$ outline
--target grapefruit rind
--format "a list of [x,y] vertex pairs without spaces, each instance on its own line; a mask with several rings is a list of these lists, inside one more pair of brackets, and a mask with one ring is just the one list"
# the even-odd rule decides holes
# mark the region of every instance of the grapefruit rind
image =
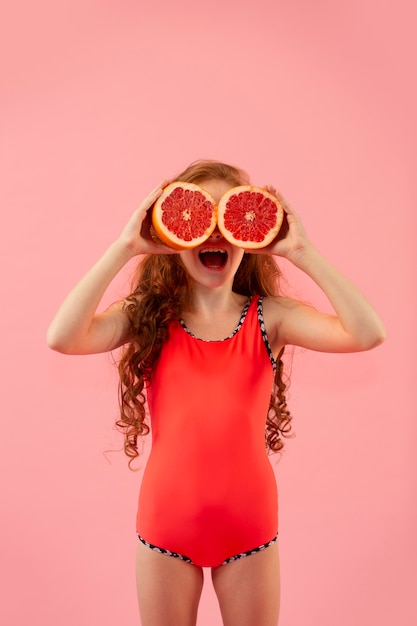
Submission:
[[243,185],[231,189],[223,195],[219,203],[217,218],[219,230],[225,239],[235,246],[247,249],[258,249],[269,245],[276,237],[281,227],[284,216],[284,210],[278,198],[264,189],[250,185]]
[[212,196],[198,185],[177,181],[166,186],[161,195],[155,203],[152,212],[152,224],[157,236],[164,244],[179,251],[193,248],[199,246],[207,240],[215,229],[217,222],[217,206]]

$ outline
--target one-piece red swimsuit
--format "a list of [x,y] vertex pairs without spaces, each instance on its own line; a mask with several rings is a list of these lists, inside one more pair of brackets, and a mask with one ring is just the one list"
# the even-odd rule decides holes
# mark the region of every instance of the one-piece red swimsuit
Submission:
[[200,340],[188,331],[183,322],[175,321],[170,324],[168,338],[164,344],[147,390],[152,433],[152,447],[141,486],[137,519],[137,533],[145,543],[168,554],[179,555],[199,566],[214,567],[272,541],[277,536],[278,512],[276,480],[265,448],[265,426],[271,395],[275,364],[269,346],[262,319],[262,300],[254,296],[246,306],[238,326],[231,336],[221,341]]

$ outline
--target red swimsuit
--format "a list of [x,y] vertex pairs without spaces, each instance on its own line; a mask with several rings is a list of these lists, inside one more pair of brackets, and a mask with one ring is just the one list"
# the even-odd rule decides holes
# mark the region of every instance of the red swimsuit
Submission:
[[137,532],[142,541],[153,548],[185,559],[199,566],[214,567],[272,543],[277,534],[278,514],[276,480],[265,449],[265,427],[273,381],[275,363],[270,351],[262,320],[262,305],[258,298],[254,298],[245,308],[238,326],[233,334],[223,341],[204,341],[193,336],[180,321],[170,324],[168,340],[164,344],[147,392],[152,429],[152,449],[144,474],[139,500]]

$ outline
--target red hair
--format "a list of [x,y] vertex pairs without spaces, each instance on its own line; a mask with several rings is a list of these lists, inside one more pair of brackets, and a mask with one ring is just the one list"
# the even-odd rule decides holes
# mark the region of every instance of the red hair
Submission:
[[[145,386],[151,379],[153,367],[160,353],[163,343],[167,337],[169,322],[181,318],[181,313],[190,301],[191,287],[179,254],[161,255],[146,255],[135,272],[132,284],[132,293],[125,299],[124,310],[129,320],[132,340],[123,347],[119,367],[120,382],[119,389],[120,416],[115,425],[124,435],[124,449],[130,464],[139,455],[137,443],[139,436],[147,434],[150,430],[146,420],[145,405],[146,401]],[[279,269],[271,255],[245,254],[234,278],[233,291],[242,295],[276,296],[279,292]],[[283,378],[282,350],[279,356],[268,413],[266,417],[266,446],[273,453],[283,448],[282,436],[291,436],[291,416],[287,408]],[[214,179],[223,180],[235,186],[250,183],[246,172],[236,167],[210,160],[201,160],[194,163],[172,180],[197,183]]]

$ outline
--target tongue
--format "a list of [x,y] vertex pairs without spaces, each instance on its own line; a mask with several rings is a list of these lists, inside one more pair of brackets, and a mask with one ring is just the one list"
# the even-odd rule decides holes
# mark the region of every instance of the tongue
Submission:
[[211,268],[215,269],[220,268],[223,266],[225,259],[225,255],[220,252],[207,252],[201,255],[202,262],[207,268]]

